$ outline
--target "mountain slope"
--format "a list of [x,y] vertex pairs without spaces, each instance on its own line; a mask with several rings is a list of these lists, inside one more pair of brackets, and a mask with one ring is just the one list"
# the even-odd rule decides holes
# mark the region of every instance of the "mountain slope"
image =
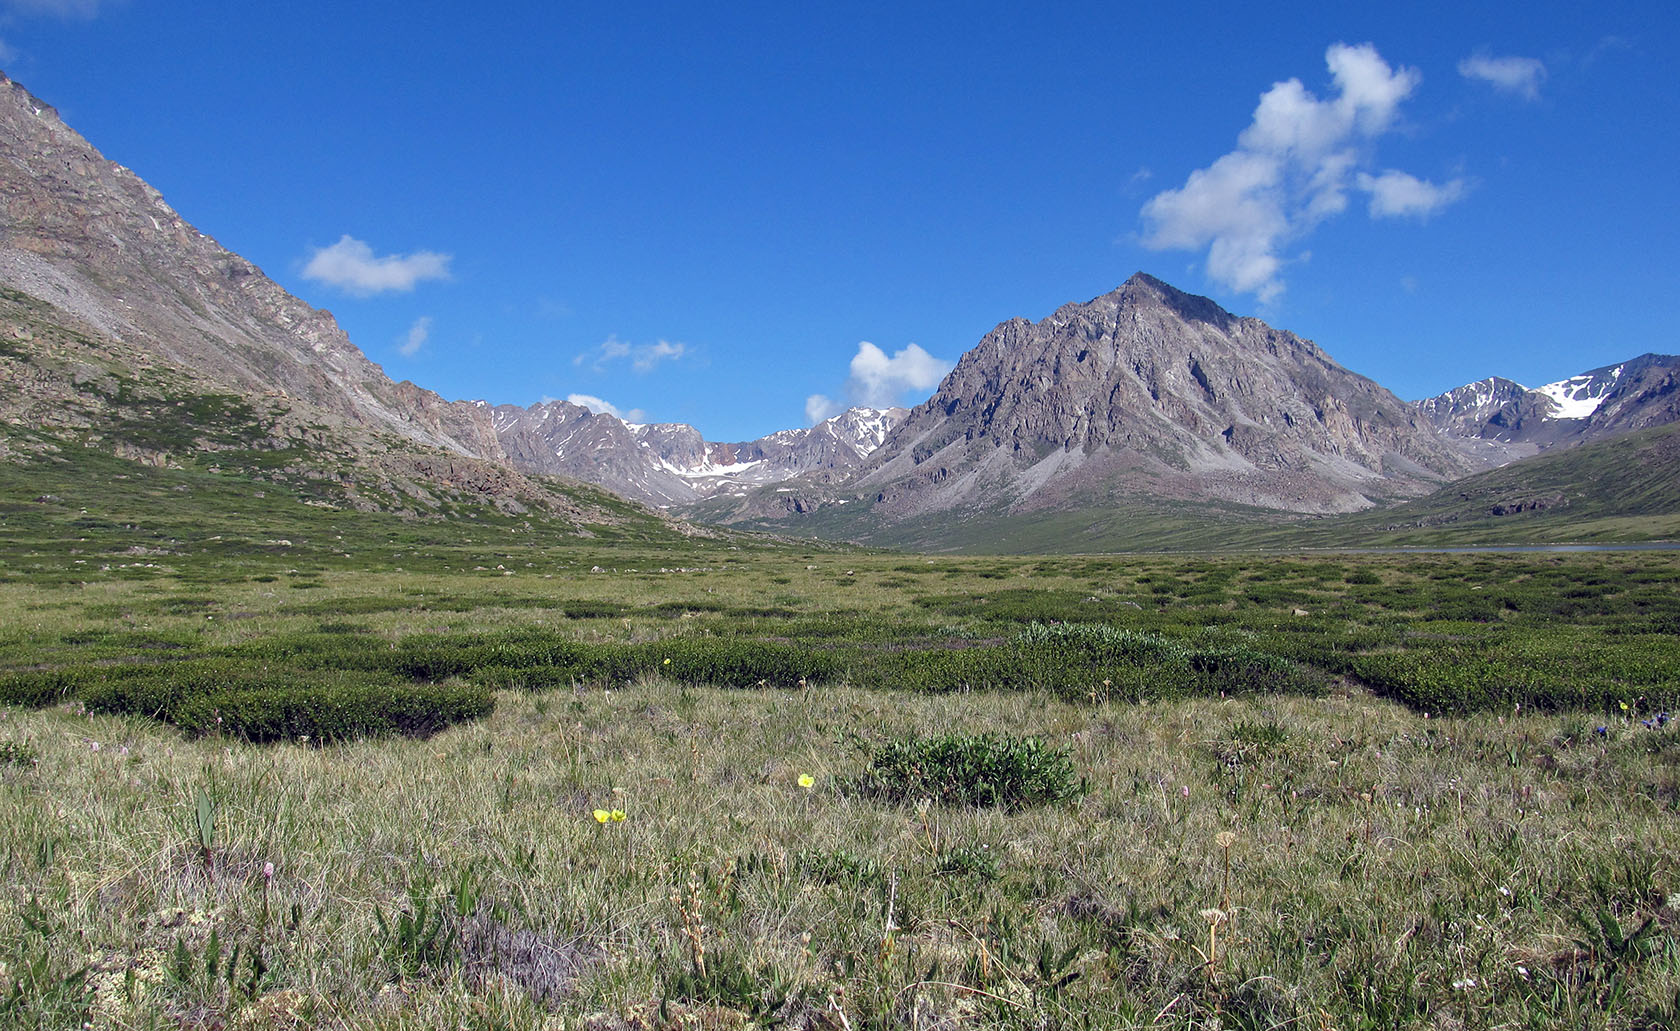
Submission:
[[1560,448],[1456,481],[1432,494],[1381,510],[1361,513],[1325,527],[1313,543],[1480,544],[1521,542],[1680,539],[1680,425],[1670,424],[1586,442],[1574,447]]
[[448,402],[410,383],[394,383],[350,342],[331,315],[294,298],[253,266],[189,225],[144,181],[104,157],[20,84],[0,76],[0,455],[93,447],[157,466],[198,460],[301,485],[333,504],[439,514],[457,503],[490,504],[507,511],[544,510],[570,518],[595,518],[596,506],[575,504],[564,489],[508,468],[486,406]]

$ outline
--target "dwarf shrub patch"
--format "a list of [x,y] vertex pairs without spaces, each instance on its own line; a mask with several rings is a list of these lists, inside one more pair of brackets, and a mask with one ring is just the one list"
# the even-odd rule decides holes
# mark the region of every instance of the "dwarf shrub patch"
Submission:
[[928,800],[944,805],[1014,808],[1058,802],[1076,797],[1087,789],[1084,779],[1077,777],[1068,751],[1048,747],[1037,739],[986,734],[977,736],[904,737],[876,748],[856,786],[866,796],[897,803]]
[[472,685],[412,685],[396,690],[385,684],[347,682],[325,687],[296,687],[223,691],[193,698],[180,705],[172,720],[191,735],[226,734],[256,742],[306,738],[326,742],[385,735],[427,737],[457,723],[482,718],[491,712],[495,702],[486,689]]
[[81,670],[40,670],[0,674],[0,704],[37,708],[53,704],[77,693],[84,678]]

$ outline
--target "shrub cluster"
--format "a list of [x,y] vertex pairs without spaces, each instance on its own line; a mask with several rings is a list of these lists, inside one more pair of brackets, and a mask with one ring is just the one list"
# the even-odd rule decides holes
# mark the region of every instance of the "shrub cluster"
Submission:
[[0,674],[0,704],[37,708],[53,704],[76,694],[85,678],[85,670],[72,668],[57,670],[32,670]]
[[1064,801],[1085,792],[1086,782],[1077,776],[1067,750],[1049,748],[1037,739],[987,735],[975,736],[905,737],[877,747],[855,785],[864,796],[895,802],[930,800],[945,805],[1014,808]]
[[1201,646],[1153,634],[1141,633],[1102,624],[1034,624],[1022,629],[1008,644],[911,650],[875,655],[869,661],[885,686],[936,692],[989,688],[1046,690],[1068,699],[1096,695],[1134,700],[1214,694],[1271,693],[1323,694],[1329,680],[1320,670],[1242,645]]
[[383,642],[335,635],[307,635],[251,646],[239,653],[248,660],[270,660],[310,669],[351,669],[430,683],[458,676],[489,687],[537,689],[578,684],[619,684],[655,675],[690,684],[736,687],[767,686],[786,687],[838,678],[842,667],[831,651],[785,642],[733,637],[675,638],[643,643],[581,642],[547,632],[520,630],[488,635],[420,635],[408,638],[392,648]]
[[393,691],[389,684],[346,683],[327,687],[295,686],[254,690],[233,690],[195,697],[183,703],[174,713],[174,722],[190,734],[226,733],[255,742],[307,738],[328,741],[392,734],[426,738],[453,724],[486,717],[494,706],[493,698],[482,688],[471,685],[412,685]]
[[1680,686],[1661,671],[1611,670],[1605,667],[1577,671],[1557,662],[1543,668],[1506,654],[1486,654],[1470,648],[1449,648],[1428,652],[1385,652],[1352,657],[1349,672],[1378,692],[1419,711],[1456,714],[1510,710],[1519,705],[1530,710],[1614,712],[1629,704],[1642,709],[1680,706]]
[[101,678],[81,692],[88,711],[148,716],[172,723],[193,734],[224,733],[258,742],[307,737],[318,742],[392,733],[424,737],[457,722],[480,718],[490,712],[494,701],[486,689],[471,684],[418,685],[367,672],[254,668],[248,664],[224,659],[151,666],[139,665],[95,670]]

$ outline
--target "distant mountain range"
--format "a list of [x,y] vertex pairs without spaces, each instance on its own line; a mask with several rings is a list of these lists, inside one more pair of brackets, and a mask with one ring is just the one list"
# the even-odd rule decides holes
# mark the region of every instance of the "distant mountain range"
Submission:
[[989,524],[1056,511],[1100,517],[1116,508],[1198,504],[1208,513],[1256,509],[1308,514],[1350,512],[1428,494],[1446,482],[1531,455],[1680,420],[1679,359],[1651,354],[1532,390],[1498,377],[1411,404],[1337,364],[1316,345],[1139,273],[1109,295],[1064,307],[1037,323],[1018,318],[1001,324],[966,353],[929,401],[913,409],[853,478],[831,483],[787,481],[774,499],[762,492],[699,504],[691,510],[704,519],[791,530],[787,492],[796,492],[800,516],[843,503],[820,520],[820,532],[876,540],[900,540],[894,524],[917,524],[915,543],[926,547],[940,522]]
[[755,487],[805,476],[818,480],[840,478],[862,465],[907,413],[903,408],[876,409],[855,407],[809,428],[783,430],[747,443],[706,442],[696,428],[685,424],[636,424],[565,401],[553,401],[524,408],[505,405],[493,407],[493,423],[502,446],[514,464],[531,471],[569,476],[599,484],[620,493],[662,507],[690,503],[722,494],[740,495]]
[[1533,389],[1496,375],[1416,403],[1417,408],[1442,434],[1462,442],[1495,464],[1556,446],[1567,446],[1680,420],[1680,357],[1648,353],[1618,364],[1595,369]]
[[965,520],[990,523],[1133,510],[1218,518],[1221,512],[1326,516],[1417,498],[1478,469],[1680,420],[1680,358],[1650,354],[1531,390],[1497,376],[1411,405],[1337,363],[1315,344],[1139,273],[1111,292],[1036,320],[1002,322],[964,355],[929,400],[911,409],[853,409],[822,423],[745,442],[713,443],[686,424],[634,424],[560,400],[528,407],[447,401],[411,383],[394,383],[352,344],[329,314],[310,307],[184,221],[144,181],[103,157],[24,88],[0,74],[0,459],[97,447],[142,463],[220,462],[256,477],[317,485],[345,505],[443,517],[460,501],[578,516],[582,508],[565,482],[582,480],[694,519],[862,539],[888,539],[891,526],[918,524],[926,537]]

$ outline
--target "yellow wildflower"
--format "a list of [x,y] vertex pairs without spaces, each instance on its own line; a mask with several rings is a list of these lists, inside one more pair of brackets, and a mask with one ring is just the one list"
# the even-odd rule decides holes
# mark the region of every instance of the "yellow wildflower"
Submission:
[[627,817],[627,813],[621,809],[615,809],[610,812],[610,819],[614,822],[623,822]]
[[814,785],[814,777],[807,773],[799,775],[798,782],[799,786],[806,789],[811,789]]
[[593,816],[598,823],[605,824],[610,819],[612,814],[608,811],[603,809],[594,809]]

